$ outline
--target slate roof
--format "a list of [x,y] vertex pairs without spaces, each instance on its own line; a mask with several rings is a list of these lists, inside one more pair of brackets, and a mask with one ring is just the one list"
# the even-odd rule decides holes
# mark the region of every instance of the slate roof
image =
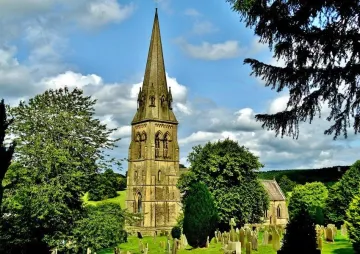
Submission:
[[261,180],[261,182],[264,186],[269,195],[270,201],[285,201],[285,195],[284,195],[276,181],[277,180]]

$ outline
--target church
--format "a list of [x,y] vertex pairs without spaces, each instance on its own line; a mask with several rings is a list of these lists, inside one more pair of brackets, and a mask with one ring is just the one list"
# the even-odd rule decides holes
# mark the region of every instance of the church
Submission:
[[[137,101],[137,110],[132,121],[131,138],[128,157],[129,161],[128,167],[127,184],[126,208],[133,213],[142,213],[143,219],[135,225],[127,225],[127,232],[140,232],[144,235],[152,235],[156,232],[169,231],[176,225],[178,217],[181,211],[181,196],[176,184],[183,169],[180,173],[179,165],[178,122],[174,114],[172,106],[173,102],[171,88],[167,86],[165,67],[160,32],[158,14],[156,8],[143,84],[139,91]],[[262,182],[270,197],[270,208],[265,213],[266,217],[265,224],[286,224],[288,215],[284,196],[276,182],[271,180]]]

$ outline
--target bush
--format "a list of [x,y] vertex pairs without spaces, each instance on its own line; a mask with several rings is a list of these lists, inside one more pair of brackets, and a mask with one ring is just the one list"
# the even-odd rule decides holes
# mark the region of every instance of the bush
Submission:
[[89,191],[89,197],[88,195],[89,200],[94,201],[98,201],[110,198],[116,197],[117,195],[117,190],[119,189],[118,182],[118,177],[116,173],[115,173],[111,170],[106,170],[104,173],[96,175],[95,179],[95,183],[91,189]]
[[332,223],[339,227],[343,224],[343,222],[346,218],[346,211],[349,207],[350,203],[355,196],[360,194],[360,160],[358,160],[347,170],[340,180],[335,184],[331,188],[330,192],[331,194],[327,200],[325,209],[325,213],[326,223]]
[[303,204],[296,214],[290,219],[286,227],[286,233],[283,239],[283,244],[281,248],[278,252],[278,254],[290,254],[297,253],[316,254],[320,252],[317,249],[316,235],[315,226],[315,221],[308,211],[307,205]]
[[325,206],[328,195],[328,191],[324,184],[319,182],[314,182],[310,183],[306,183],[305,185],[298,185],[293,189],[289,203],[289,213],[290,217],[296,215],[305,204],[307,208],[309,213],[315,221],[316,224],[324,224],[324,219],[323,210]]
[[345,223],[348,229],[348,231],[349,237],[352,243],[355,253],[360,253],[360,195],[356,195],[353,199],[346,214],[347,216],[346,221]]
[[176,226],[174,227],[173,227],[171,231],[171,235],[173,239],[180,239],[181,235],[181,228],[177,226]]
[[186,194],[184,213],[183,231],[186,236],[189,245],[195,248],[198,247],[204,247],[206,244],[207,237],[212,235],[217,227],[218,217],[217,211],[214,204],[214,201],[206,186],[202,183],[192,183],[189,188]]

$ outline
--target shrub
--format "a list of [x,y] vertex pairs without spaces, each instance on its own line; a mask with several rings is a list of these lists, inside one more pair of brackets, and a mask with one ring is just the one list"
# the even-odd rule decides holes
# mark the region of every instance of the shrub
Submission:
[[303,204],[296,214],[290,219],[286,227],[286,233],[283,239],[283,244],[281,248],[277,253],[280,254],[286,254],[301,253],[312,254],[319,253],[319,250],[317,250],[316,236],[315,225],[315,221],[313,217],[309,214],[308,209],[306,204]]
[[206,244],[207,237],[211,235],[215,231],[217,224],[218,220],[218,216],[214,201],[206,186],[202,182],[198,183],[192,183],[189,188],[186,195],[184,211],[184,215],[183,230],[186,237],[190,246],[195,247],[204,247]]
[[346,221],[345,223],[348,229],[348,231],[349,237],[352,243],[355,253],[360,253],[360,195],[356,195],[353,199],[346,214],[347,216]]
[[181,228],[177,226],[176,226],[174,227],[173,227],[171,231],[171,235],[173,239],[180,239],[181,235]]

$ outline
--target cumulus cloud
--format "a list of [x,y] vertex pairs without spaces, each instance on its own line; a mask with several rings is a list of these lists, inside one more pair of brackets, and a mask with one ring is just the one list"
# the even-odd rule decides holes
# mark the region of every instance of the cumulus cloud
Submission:
[[178,38],[176,41],[183,51],[191,57],[194,58],[206,60],[217,60],[233,58],[240,56],[241,50],[238,41],[230,40],[220,43],[215,43],[203,42],[199,45],[194,45],[189,43],[183,38]]
[[211,22],[206,20],[201,20],[203,21],[195,21],[195,22],[192,29],[193,33],[198,35],[202,35],[212,33],[218,31],[218,30]]
[[98,0],[94,1],[87,3],[85,8],[76,16],[78,20],[81,25],[87,28],[92,28],[102,26],[109,23],[120,22],[126,19],[131,16],[135,9],[135,5],[131,4],[125,5],[121,5],[115,0]]
[[195,9],[193,8],[189,8],[185,10],[184,13],[186,16],[197,17],[201,16],[202,14]]

